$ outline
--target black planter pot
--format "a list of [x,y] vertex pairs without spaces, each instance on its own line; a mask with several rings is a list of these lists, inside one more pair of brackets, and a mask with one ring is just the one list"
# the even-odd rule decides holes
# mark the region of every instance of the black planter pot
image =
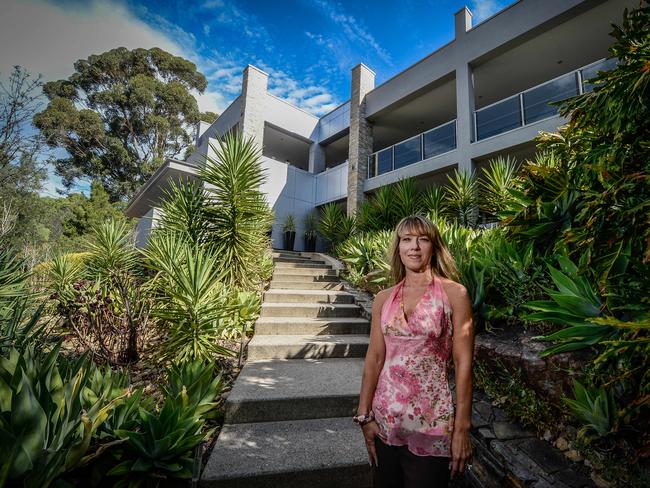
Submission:
[[286,250],[293,251],[294,247],[295,239],[295,235],[296,235],[295,231],[285,231],[284,234],[284,244],[283,249]]
[[316,248],[316,237],[315,235],[313,236],[305,236],[304,239],[305,251],[308,252],[314,252]]

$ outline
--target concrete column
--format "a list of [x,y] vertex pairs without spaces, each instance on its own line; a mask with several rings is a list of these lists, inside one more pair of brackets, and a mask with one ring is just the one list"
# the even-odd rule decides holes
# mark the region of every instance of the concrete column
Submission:
[[241,116],[240,125],[241,131],[245,136],[250,137],[256,142],[261,150],[263,147],[264,125],[264,115],[268,82],[268,74],[249,64],[243,71],[243,76],[241,102]]
[[455,14],[455,42],[457,43],[456,58],[456,125],[457,148],[459,157],[458,169],[471,172],[474,170],[474,164],[471,159],[470,146],[471,142],[475,140],[474,129],[474,119],[475,101],[473,75],[469,60],[461,56],[467,51],[464,47],[466,32],[472,27],[472,13],[464,7]]
[[366,119],[366,108],[365,95],[375,87],[375,73],[362,63],[352,69],[350,113],[349,154],[347,193],[347,213],[351,216],[355,214],[364,198],[363,184],[367,176],[367,160],[372,151],[373,142],[371,125]]
[[309,154],[309,173],[319,173],[324,171],[326,163],[325,152],[324,148],[317,142],[313,142],[310,147]]

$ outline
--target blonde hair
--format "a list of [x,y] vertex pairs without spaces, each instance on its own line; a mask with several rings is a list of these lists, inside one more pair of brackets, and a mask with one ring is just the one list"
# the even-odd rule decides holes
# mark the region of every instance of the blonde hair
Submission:
[[458,280],[458,272],[455,261],[448,249],[438,229],[430,219],[420,215],[412,215],[402,219],[397,225],[394,232],[390,250],[391,262],[391,273],[394,283],[398,283],[404,278],[406,273],[405,268],[400,256],[399,251],[400,235],[406,231],[427,236],[430,240],[433,246],[433,253],[431,259],[430,266],[433,273],[437,276],[454,280]]

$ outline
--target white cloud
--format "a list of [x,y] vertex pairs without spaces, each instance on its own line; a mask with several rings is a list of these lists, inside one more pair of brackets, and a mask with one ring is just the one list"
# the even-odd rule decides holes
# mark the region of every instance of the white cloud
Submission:
[[473,14],[473,20],[474,24],[481,22],[486,19],[490,17],[502,9],[502,7],[497,0],[474,0],[471,2],[470,9]]
[[[377,56],[385,63],[390,66],[393,64],[390,55],[377,41],[364,25],[353,16],[347,14],[341,10],[341,5],[332,3],[325,0],[314,0],[314,4],[318,7],[336,24],[342,28],[344,34],[348,40],[350,42],[360,46],[364,45],[374,51]],[[316,42],[324,42],[322,35]]]

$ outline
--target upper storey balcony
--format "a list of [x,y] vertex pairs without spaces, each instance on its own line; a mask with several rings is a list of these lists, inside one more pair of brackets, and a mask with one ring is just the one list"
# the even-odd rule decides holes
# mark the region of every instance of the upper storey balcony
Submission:
[[599,71],[605,71],[614,67],[617,62],[613,58],[592,63],[580,69],[575,70],[482,108],[474,112],[474,132],[478,141],[499,135],[558,115],[559,107],[553,103],[569,99],[594,88],[588,81],[596,76]]

